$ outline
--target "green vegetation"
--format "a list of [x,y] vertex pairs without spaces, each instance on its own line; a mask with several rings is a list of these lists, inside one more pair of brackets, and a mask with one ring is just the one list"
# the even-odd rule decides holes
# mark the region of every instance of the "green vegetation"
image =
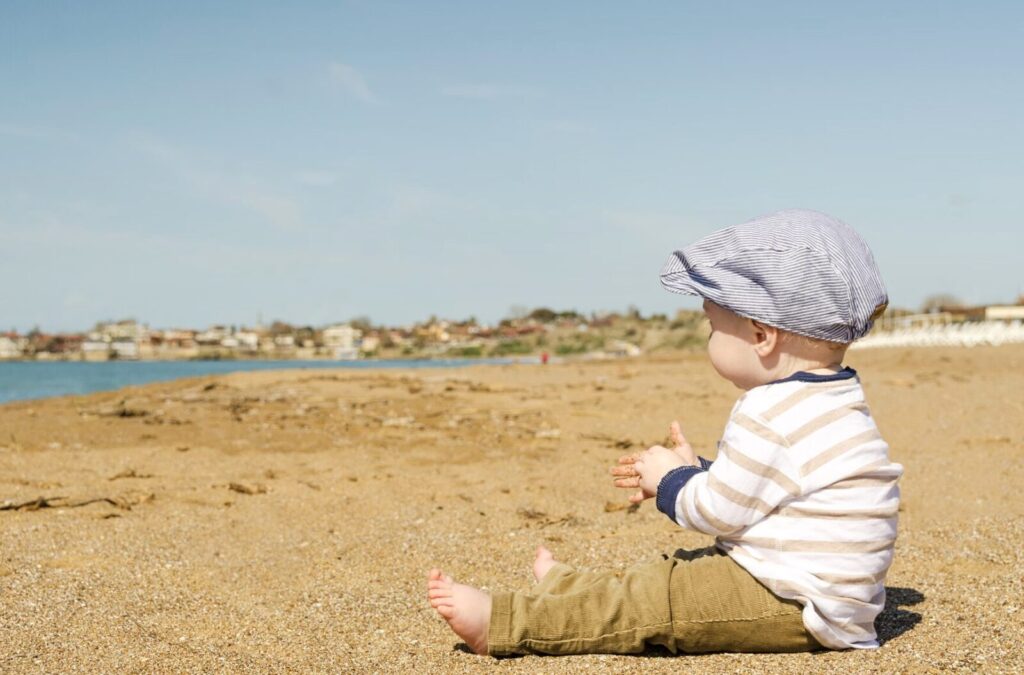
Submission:
[[522,340],[515,339],[511,340],[502,340],[491,349],[490,356],[503,356],[510,355],[529,354],[534,351],[534,346]]
[[698,330],[704,320],[704,313],[701,311],[689,311],[681,310],[673,321],[669,324],[669,328],[673,330],[685,329],[686,330]]
[[567,355],[585,353],[591,351],[599,350],[605,347],[607,337],[603,334],[596,334],[592,332],[576,333],[564,339],[559,341],[555,348],[555,353],[559,355]]
[[548,308],[541,307],[534,310],[524,317],[541,323],[550,323],[559,320],[563,320],[584,321],[584,317],[574,310],[557,312]]
[[678,349],[686,349],[701,348],[706,344],[707,340],[706,336],[691,333],[687,333],[672,340],[672,346]]

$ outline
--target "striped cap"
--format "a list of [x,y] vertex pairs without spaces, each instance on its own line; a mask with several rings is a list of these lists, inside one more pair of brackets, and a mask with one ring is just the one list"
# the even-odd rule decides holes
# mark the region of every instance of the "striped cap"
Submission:
[[850,343],[868,333],[874,321],[884,310],[888,300],[884,284],[869,247],[856,231],[837,219],[813,210],[792,209],[781,211],[715,232],[672,255],[660,273],[662,286],[673,292],[703,297],[736,313],[794,333],[840,343]]

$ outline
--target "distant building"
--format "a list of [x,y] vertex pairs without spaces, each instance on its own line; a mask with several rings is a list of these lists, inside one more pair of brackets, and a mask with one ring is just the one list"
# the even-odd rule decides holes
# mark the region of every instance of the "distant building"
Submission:
[[0,338],[0,360],[19,358],[22,356],[22,351],[15,337],[12,337],[8,335],[2,335]]
[[129,339],[117,339],[110,342],[110,355],[119,360],[138,360],[140,355],[139,343]]
[[105,361],[109,359],[111,350],[108,342],[104,340],[95,333],[91,333],[90,336],[81,343],[81,350],[83,358],[87,361]]
[[380,338],[376,336],[366,336],[361,340],[359,348],[361,352],[368,354],[375,352],[380,348]]
[[121,340],[128,340],[136,342],[140,342],[147,336],[148,328],[134,320],[129,319],[115,322],[106,322],[98,323],[95,332],[99,333],[106,341]]
[[74,334],[59,334],[51,337],[45,345],[45,351],[54,355],[65,356],[80,353],[83,336]]
[[259,350],[260,338],[259,334],[255,331],[241,330],[235,333],[234,337],[240,349],[250,352],[255,352]]
[[196,346],[195,336],[197,331],[176,329],[169,329],[161,331],[151,331],[149,335],[149,342],[155,350],[162,351],[170,351],[188,349],[194,349]]
[[275,339],[269,335],[263,335],[259,337],[258,347],[259,351],[265,354],[270,354],[276,350],[276,346]]
[[168,329],[160,331],[150,331],[148,341],[140,342],[140,359],[170,359],[193,358],[200,354],[195,339],[196,331],[179,329]]
[[362,332],[348,324],[339,324],[325,328],[322,333],[324,346],[334,359],[351,359],[358,358],[357,342],[361,336]]
[[1024,305],[1008,305],[1004,306],[988,306],[984,308],[984,319],[990,321],[1015,321],[1024,320]]
[[199,345],[216,346],[221,345],[223,340],[231,336],[231,332],[227,327],[219,325],[215,325],[195,335],[195,340]]

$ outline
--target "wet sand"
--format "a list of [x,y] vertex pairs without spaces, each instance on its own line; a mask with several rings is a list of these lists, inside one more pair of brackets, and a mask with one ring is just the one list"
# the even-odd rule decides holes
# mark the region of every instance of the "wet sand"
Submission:
[[561,560],[584,568],[620,567],[683,547],[708,546],[711,538],[678,530],[648,503],[637,511],[624,508],[626,493],[613,487],[606,471],[620,454],[663,441],[669,420],[679,418],[694,448],[709,456],[738,392],[715,375],[703,354],[684,353],[631,360],[538,366],[485,366],[447,371],[279,371],[208,377],[106,393],[0,406],[0,576],[0,672],[624,672],[881,672],[945,670],[1024,671],[1024,346],[973,349],[873,350],[853,352],[848,362],[860,371],[874,415],[905,472],[897,559],[888,577],[889,605],[878,624],[885,644],[875,651],[793,655],[609,656],[490,658],[468,654],[425,600],[425,573],[438,564],[460,581],[490,588],[527,589],[534,547],[544,542]]

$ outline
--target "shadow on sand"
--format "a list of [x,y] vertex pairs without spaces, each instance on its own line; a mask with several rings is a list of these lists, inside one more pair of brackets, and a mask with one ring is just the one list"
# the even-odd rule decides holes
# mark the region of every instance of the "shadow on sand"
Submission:
[[900,636],[914,628],[922,619],[922,614],[904,609],[902,607],[917,605],[925,599],[924,595],[916,589],[899,587],[886,587],[886,601],[884,609],[876,619],[875,626],[879,641],[883,645],[889,641]]

